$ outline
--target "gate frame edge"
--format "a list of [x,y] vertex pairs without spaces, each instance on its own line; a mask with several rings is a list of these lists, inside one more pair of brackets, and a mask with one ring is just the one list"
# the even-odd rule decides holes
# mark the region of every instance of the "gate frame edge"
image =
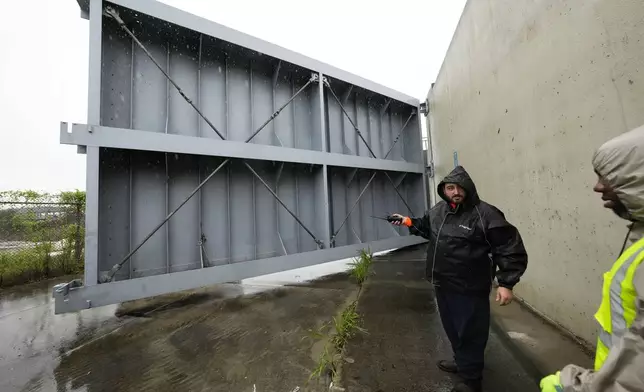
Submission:
[[142,13],[167,22],[213,37],[232,43],[299,66],[355,85],[389,97],[415,107],[419,106],[420,100],[357,75],[283,47],[239,31],[205,18],[155,0],[101,0]]
[[[85,240],[84,281],[87,286],[98,285],[98,236],[99,218],[98,214],[99,194],[100,147],[85,147],[86,155],[86,185]],[[89,124],[99,125],[101,116],[102,40],[103,0],[90,0],[89,7],[90,26],[89,31],[90,36],[89,43],[88,98],[87,120]]]
[[415,236],[401,236],[378,241],[300,253],[289,255],[229,264],[205,268],[119,281],[89,286],[72,287],[71,283],[64,288],[58,286],[54,288],[53,293],[55,305],[55,314],[60,314],[109,305],[166,294],[222,283],[237,281],[248,278],[254,277],[355,257],[360,250],[367,249],[371,252],[378,252],[407,247],[428,242],[424,238]]

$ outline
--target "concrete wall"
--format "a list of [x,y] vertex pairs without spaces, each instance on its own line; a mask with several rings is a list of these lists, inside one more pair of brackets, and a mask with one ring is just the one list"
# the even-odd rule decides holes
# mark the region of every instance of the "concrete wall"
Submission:
[[591,166],[592,153],[603,141],[644,123],[644,6],[641,0],[470,0],[467,4],[440,73],[430,95],[430,131],[438,180],[453,168],[453,152],[457,150],[459,161],[472,175],[483,199],[501,208],[522,233],[530,256],[528,271],[515,291],[535,308],[586,340],[595,343],[597,327],[592,318],[600,302],[601,276],[615,260],[626,232],[625,223],[603,208],[599,197],[591,189],[596,179]]

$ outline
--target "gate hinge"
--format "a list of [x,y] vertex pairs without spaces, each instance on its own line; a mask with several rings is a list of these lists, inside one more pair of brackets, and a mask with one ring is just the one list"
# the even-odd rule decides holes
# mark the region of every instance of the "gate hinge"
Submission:
[[81,280],[80,279],[76,279],[66,283],[57,284],[54,286],[52,292],[54,298],[58,295],[65,297],[69,294],[70,289],[75,289],[80,287],[83,285]]
[[429,113],[429,103],[427,99],[424,102],[420,103],[420,111],[423,115],[427,116]]
[[430,163],[426,168],[426,173],[429,178],[433,178],[434,176],[434,168],[433,164]]

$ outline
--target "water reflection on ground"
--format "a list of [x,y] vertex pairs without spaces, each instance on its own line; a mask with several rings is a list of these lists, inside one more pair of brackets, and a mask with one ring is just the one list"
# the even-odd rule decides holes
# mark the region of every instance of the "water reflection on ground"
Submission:
[[[0,291],[0,334],[4,337],[0,341],[0,391],[38,390],[47,391],[73,390],[82,391],[86,390],[85,386],[58,385],[53,375],[62,355],[67,355],[89,343],[102,339],[116,332],[126,324],[140,322],[140,317],[118,317],[127,314],[127,305],[113,305],[90,309],[75,313],[54,315],[54,304],[51,294],[52,287],[58,283],[69,281],[72,277],[65,277],[22,286]],[[300,284],[321,277],[346,271],[349,267],[350,258],[329,263],[242,280],[240,284],[217,285],[216,293],[218,297],[225,298],[252,295],[284,285]],[[180,303],[181,299],[166,301],[163,306],[167,307],[171,303]],[[154,304],[148,311],[156,309]],[[212,288],[208,295],[213,296]]]

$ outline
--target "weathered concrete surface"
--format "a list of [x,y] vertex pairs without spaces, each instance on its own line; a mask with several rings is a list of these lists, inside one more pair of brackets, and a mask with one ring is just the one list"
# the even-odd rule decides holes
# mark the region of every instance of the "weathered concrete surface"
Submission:
[[453,168],[453,152],[472,175],[482,198],[500,207],[521,231],[530,255],[528,270],[517,291],[528,303],[585,339],[594,342],[597,326],[592,316],[599,305],[602,275],[615,260],[626,232],[625,224],[603,208],[598,196],[591,191],[595,178],[591,164],[592,152],[604,141],[644,123],[644,8],[641,0],[470,0],[467,4],[437,80],[429,95],[431,112],[429,120],[438,180]]
[[[343,386],[347,388],[347,392],[435,392],[450,391],[455,379],[437,369],[436,361],[450,357],[451,349],[442,329],[431,287],[424,279],[425,259],[424,247],[391,253],[374,259],[374,274],[364,286],[358,304],[358,311],[364,318],[364,326],[368,333],[359,335],[348,344],[345,355],[350,363],[345,363],[342,370]],[[493,332],[490,337],[486,355],[485,390],[497,392],[522,392],[539,391],[536,385]]]
[[[312,356],[314,339],[309,338],[309,329],[315,329],[336,314],[346,295],[356,288],[346,282],[343,288],[328,288],[304,287],[275,289],[254,295],[221,300],[207,298],[203,303],[192,303],[188,307],[155,313],[148,319],[122,329],[63,358],[53,375],[58,385],[86,386],[91,391],[140,390],[174,391],[178,389],[192,391],[251,391],[254,387],[259,391],[291,391],[298,386],[303,387],[315,363]],[[311,385],[307,390],[322,391],[324,387]],[[28,386],[27,390],[41,389]],[[347,282],[347,277],[341,277],[341,281]]]
[[[314,330],[337,314],[347,298],[358,290],[345,274],[336,274],[307,283],[300,281],[301,274],[281,277],[279,283],[263,278],[254,278],[255,285],[221,285],[134,302],[117,307],[105,307],[67,315],[52,315],[51,287],[56,281],[32,285],[30,289],[22,289],[22,298],[14,291],[4,291],[1,298],[0,332],[3,337],[0,355],[0,391],[173,391],[177,390],[196,391],[291,391],[298,386],[306,391],[319,391],[327,389],[315,381],[306,385],[309,376],[316,363],[315,338],[308,330]],[[290,286],[276,287],[287,280],[294,283]],[[339,269],[327,267],[327,272]],[[312,277],[309,271],[304,277]]]
[[[0,297],[0,334],[5,337],[0,344],[0,391],[177,391],[225,391],[292,392],[297,386],[302,391],[325,391],[328,387],[319,381],[306,382],[319,357],[320,343],[311,331],[331,320],[356,293],[357,287],[342,273],[347,263],[332,268],[326,266],[251,279],[244,285],[221,285],[72,314],[54,315],[50,294],[54,281],[1,291]],[[359,310],[364,316],[368,335],[360,335],[348,345],[346,356],[355,360],[344,365],[344,381],[349,391],[447,391],[453,379],[436,369],[434,361],[447,355],[449,348],[442,331],[429,285],[423,281],[424,251],[422,247],[397,252],[389,256],[376,258],[374,275],[365,287],[359,302]],[[492,391],[532,391],[534,384],[492,333],[487,356],[486,389]],[[336,273],[321,279],[304,282],[323,273]]]
[[524,367],[528,372],[532,371],[537,378],[554,373],[570,363],[587,368],[593,368],[592,347],[578,338],[567,334],[559,328],[546,321],[518,301],[515,301],[509,305],[504,307],[496,306],[492,307],[492,320],[499,335],[503,334],[514,348],[513,352],[521,361]]

